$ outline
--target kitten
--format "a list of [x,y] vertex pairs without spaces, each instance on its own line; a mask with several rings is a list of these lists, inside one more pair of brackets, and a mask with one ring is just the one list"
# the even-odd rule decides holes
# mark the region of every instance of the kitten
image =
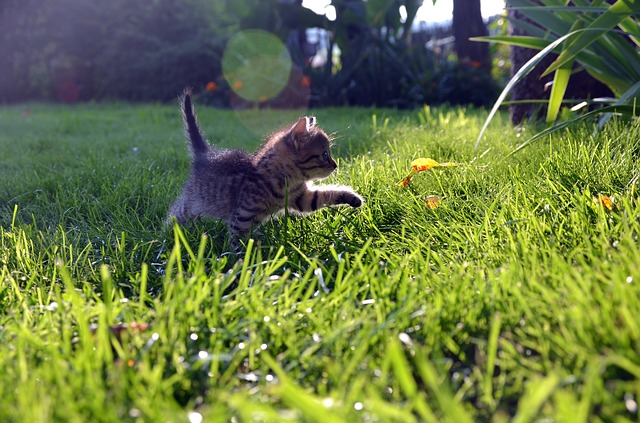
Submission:
[[170,209],[169,220],[173,216],[181,225],[190,219],[206,216],[224,221],[234,237],[247,235],[252,227],[261,223],[287,208],[293,212],[312,212],[325,206],[344,204],[359,208],[364,201],[351,187],[334,185],[314,186],[311,181],[325,179],[338,167],[330,155],[330,141],[325,132],[318,128],[314,117],[302,117],[289,129],[274,134],[252,154],[239,150],[226,150],[213,147],[205,140],[198,126],[192,102],[190,89],[185,91],[180,101],[185,130],[192,158],[191,172],[180,196]]

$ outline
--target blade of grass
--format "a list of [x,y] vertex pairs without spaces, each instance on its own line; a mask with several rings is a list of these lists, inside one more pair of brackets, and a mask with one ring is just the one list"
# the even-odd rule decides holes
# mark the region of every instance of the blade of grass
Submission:
[[514,423],[523,423],[532,421],[537,414],[544,403],[552,394],[560,382],[560,378],[555,373],[551,373],[544,378],[534,381],[529,381],[527,388],[527,392],[519,401],[516,413],[512,421]]
[[492,319],[487,346],[487,365],[484,383],[484,399],[485,403],[492,407],[496,406],[493,397],[493,386],[492,384],[494,376],[495,364],[497,356],[498,342],[498,338],[500,333],[501,319],[500,313],[495,313]]
[[411,367],[404,354],[400,342],[396,339],[392,337],[387,346],[387,353],[393,371],[401,390],[408,399],[412,401],[416,411],[424,421],[431,422],[438,422],[437,418],[429,406],[419,393],[417,384],[412,375]]
[[267,353],[261,353],[262,360],[278,377],[279,383],[275,390],[280,396],[285,403],[301,412],[307,420],[321,423],[329,421],[334,422],[346,422],[340,416],[334,413],[322,404],[321,400],[310,394],[300,387],[295,385],[281,366]]
[[441,410],[446,420],[451,422],[462,423],[472,423],[473,419],[459,402],[455,398],[446,384],[444,384],[439,380],[437,371],[426,359],[424,354],[416,354],[414,358],[419,374],[437,400]]

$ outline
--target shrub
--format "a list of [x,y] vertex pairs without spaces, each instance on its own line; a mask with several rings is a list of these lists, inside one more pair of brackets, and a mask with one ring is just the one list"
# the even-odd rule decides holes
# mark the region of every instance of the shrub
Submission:
[[185,85],[204,86],[214,75],[219,74],[219,63],[228,24],[218,17],[219,5],[212,5],[204,0],[190,0],[179,2],[164,0],[130,2],[125,0],[99,1],[52,0],[41,4],[31,1],[8,0],[7,7],[0,12],[0,22],[5,30],[0,37],[0,47],[6,52],[0,62],[7,71],[7,78],[0,84],[0,101],[16,101],[34,98],[55,99],[60,86],[66,94],[75,83],[80,99],[114,98],[145,101],[161,101],[175,98]]
[[[575,61],[592,76],[609,87],[617,98],[606,102],[610,107],[590,112],[578,117],[575,121],[603,112],[607,112],[600,121],[600,127],[610,118],[612,112],[628,117],[639,116],[635,103],[640,95],[640,56],[638,47],[640,43],[639,24],[640,4],[634,0],[618,0],[611,4],[588,0],[577,1],[575,6],[557,6],[553,0],[541,0],[537,2],[529,0],[511,0],[510,4],[517,7],[526,16],[540,26],[517,21],[513,23],[523,27],[530,36],[504,36],[479,38],[479,40],[494,41],[541,50],[536,56],[514,75],[501,94],[487,120],[480,136],[513,85],[536,66],[544,57],[552,52],[559,53],[558,58],[544,71],[543,75],[554,73],[553,87],[548,104],[547,122],[552,123],[556,120]],[[538,134],[523,144],[522,147],[554,130],[567,126],[566,121]]]

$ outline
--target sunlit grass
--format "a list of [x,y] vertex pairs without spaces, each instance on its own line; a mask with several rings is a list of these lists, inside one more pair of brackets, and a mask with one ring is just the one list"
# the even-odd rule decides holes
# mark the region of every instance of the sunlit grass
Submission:
[[[507,154],[529,136],[510,128],[506,119],[493,122],[479,150],[473,148],[486,112],[457,109],[427,109],[407,112],[366,109],[328,109],[315,112],[321,127],[336,136],[334,151],[340,168],[328,181],[352,185],[367,201],[361,209],[331,209],[303,218],[285,218],[264,225],[261,237],[248,243],[243,259],[229,251],[224,226],[209,220],[174,229],[163,225],[167,208],[176,196],[188,170],[188,160],[176,107],[119,105],[39,106],[0,108],[0,421],[119,421],[123,420],[186,421],[197,412],[206,421],[225,421],[234,415],[242,421],[482,421],[546,417],[560,421],[581,421],[588,417],[636,419],[640,381],[640,288],[640,205],[637,192],[640,127],[617,127],[593,136],[588,128],[557,135],[511,157]],[[255,148],[264,134],[292,122],[300,112],[212,110],[200,107],[198,116],[208,137],[224,147]],[[462,165],[417,173],[405,189],[396,186],[419,156]],[[424,199],[432,194],[442,199],[438,207],[428,208]],[[614,199],[611,212],[604,206],[598,194]],[[123,325],[146,324],[150,327],[123,329]]]

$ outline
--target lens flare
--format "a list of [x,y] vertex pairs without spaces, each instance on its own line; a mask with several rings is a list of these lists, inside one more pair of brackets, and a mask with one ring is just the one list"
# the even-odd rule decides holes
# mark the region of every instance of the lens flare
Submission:
[[239,33],[230,39],[225,50],[222,61],[222,68],[224,76],[235,93],[242,98],[251,102],[260,102],[277,97],[286,86],[288,82],[292,67],[291,57],[287,49],[280,39],[269,32],[258,30],[247,30]]

